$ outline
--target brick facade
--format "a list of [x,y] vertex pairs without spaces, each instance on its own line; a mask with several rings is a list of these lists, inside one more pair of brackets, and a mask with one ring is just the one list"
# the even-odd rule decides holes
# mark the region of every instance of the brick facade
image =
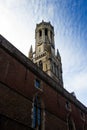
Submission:
[[[62,87],[50,77],[31,61],[12,45],[4,38],[0,35],[0,129],[3,130],[28,130],[32,130],[32,126],[33,114],[32,116],[33,110],[33,102],[36,95],[40,97],[42,104],[42,108],[43,112],[42,116],[41,130],[54,130],[52,129],[59,130],[87,130],[87,108],[71,94]],[[37,78],[40,82],[41,87],[36,89],[35,85],[35,81]],[[69,122],[74,122],[73,128],[69,128]],[[70,108],[68,108],[68,103],[70,103]],[[75,124],[75,129],[74,127]]]

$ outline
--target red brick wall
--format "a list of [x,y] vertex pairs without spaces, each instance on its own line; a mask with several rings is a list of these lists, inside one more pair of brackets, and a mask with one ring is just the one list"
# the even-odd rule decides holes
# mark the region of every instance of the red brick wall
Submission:
[[8,118],[5,116],[0,115],[0,130],[34,130],[31,128],[26,126],[21,123],[20,123],[15,120],[11,120],[13,119]]
[[[31,72],[29,68],[27,68],[16,59],[1,48],[0,49],[0,81],[10,88],[11,88],[11,91],[15,90],[15,92],[10,93],[12,94],[7,93],[6,97],[2,96],[4,101],[2,103],[0,99],[0,106],[2,106],[0,109],[1,113],[2,113],[8,116],[13,119],[15,119],[18,121],[19,121],[28,126],[31,126],[32,122],[31,116],[32,114],[32,105],[33,97],[36,95],[34,94],[39,94],[43,101],[45,108],[46,112],[45,113],[45,126],[46,130],[54,130],[52,129],[59,130],[67,130],[67,115],[69,112],[67,111],[65,106],[66,102],[67,99],[60,94],[46,83],[43,80],[42,83],[42,90],[35,88],[34,83],[35,79],[37,76],[32,72]],[[70,113],[70,114],[74,121],[76,125],[76,129],[81,130],[84,123],[81,118],[80,111],[78,107],[76,107],[72,102],[71,105],[72,110]],[[3,94],[4,88],[1,92],[0,90],[0,95],[3,95],[6,93]],[[22,95],[21,99],[20,99],[18,95]],[[23,115],[26,118],[21,119]],[[8,103],[9,104],[5,105],[7,101]],[[85,130],[86,130],[87,126],[85,126]],[[14,95],[16,91],[16,96]],[[12,99],[13,101],[13,106],[12,103]],[[38,78],[40,79],[40,75]],[[8,108],[9,105],[9,110]],[[26,120],[28,121],[23,121]],[[2,87],[1,85],[0,87]],[[9,99],[9,103],[8,101]]]

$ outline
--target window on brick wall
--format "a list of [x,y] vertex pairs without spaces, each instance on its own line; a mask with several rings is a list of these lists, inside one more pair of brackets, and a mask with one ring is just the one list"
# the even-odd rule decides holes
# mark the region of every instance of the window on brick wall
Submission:
[[73,124],[71,120],[68,121],[69,130],[75,130],[73,128]]
[[36,129],[41,130],[41,112],[42,114],[41,107],[41,103],[37,95],[34,100],[33,109],[33,114],[32,127],[34,128],[38,128]]
[[74,120],[70,117],[68,117],[68,130],[76,130],[75,124]]
[[41,85],[40,80],[36,79],[35,82],[35,87],[37,88],[41,88]]
[[66,101],[66,102],[65,106],[68,111],[71,111],[71,105],[69,101]]
[[85,115],[81,110],[80,115],[81,113],[81,118],[84,122],[85,120]]

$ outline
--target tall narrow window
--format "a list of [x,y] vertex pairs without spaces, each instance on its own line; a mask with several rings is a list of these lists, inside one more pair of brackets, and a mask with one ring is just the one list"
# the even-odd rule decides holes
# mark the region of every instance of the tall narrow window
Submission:
[[40,84],[40,80],[36,79],[35,82],[35,86],[36,88],[40,88],[41,87]]
[[68,129],[71,130],[76,130],[74,120],[72,118],[68,117]]
[[42,35],[42,31],[40,29],[39,31],[39,37],[43,36]]
[[81,110],[81,118],[84,122],[85,120],[85,115]]
[[42,70],[43,68],[43,64],[41,60],[39,62],[39,66]]
[[38,130],[41,130],[41,103],[38,97],[39,96],[36,96],[34,101],[33,110],[33,118],[32,127],[34,128],[38,128]]
[[48,34],[48,29],[46,27],[45,32],[45,36],[49,35]]
[[66,106],[66,110],[71,111],[71,106],[70,102],[66,101],[65,108]]
[[69,130],[73,130],[73,125],[70,119],[68,123],[69,127]]

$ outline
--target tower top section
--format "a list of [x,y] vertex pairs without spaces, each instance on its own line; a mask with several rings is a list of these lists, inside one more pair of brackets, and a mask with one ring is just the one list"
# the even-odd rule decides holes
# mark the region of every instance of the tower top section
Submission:
[[[51,24],[50,22],[46,22],[43,20],[41,20],[43,21],[38,24],[36,24],[36,28],[35,33],[36,33],[41,29],[42,29],[46,28],[52,32],[53,35],[54,33],[54,28]],[[36,36],[35,35],[35,37],[36,37]]]
[[[38,24],[36,24],[37,27],[41,27],[41,26],[46,27],[49,26],[47,27],[52,27],[50,28],[54,30],[54,27],[49,23],[51,22],[44,22],[44,20],[41,20],[43,21]],[[36,29],[37,29],[37,28],[36,27]]]

